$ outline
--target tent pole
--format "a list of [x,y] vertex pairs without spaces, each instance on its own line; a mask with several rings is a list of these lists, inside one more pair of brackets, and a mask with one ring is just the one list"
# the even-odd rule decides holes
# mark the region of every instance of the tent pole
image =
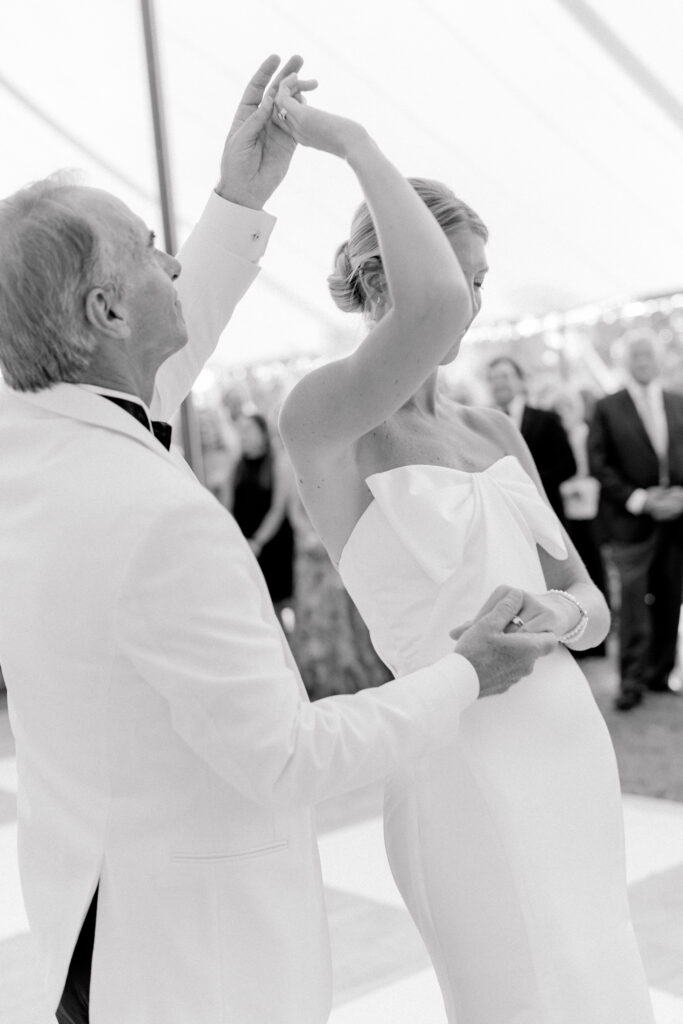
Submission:
[[[165,248],[168,253],[176,254],[177,244],[166,127],[159,57],[158,38],[154,11],[153,0],[140,0],[143,25],[150,100],[154,134],[159,196],[162,215]],[[187,460],[200,482],[205,483],[202,449],[197,420],[190,394],[180,408],[183,449]]]
[[683,103],[649,67],[626,44],[585,0],[558,0],[559,4],[576,20],[597,45],[603,49],[619,67],[622,72],[634,82],[660,111],[670,118],[679,131],[683,131]]

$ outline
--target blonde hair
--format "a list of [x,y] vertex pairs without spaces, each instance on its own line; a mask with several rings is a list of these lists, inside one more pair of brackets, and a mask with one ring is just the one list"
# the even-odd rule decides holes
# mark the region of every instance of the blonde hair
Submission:
[[[352,221],[349,239],[341,244],[336,251],[334,269],[327,279],[330,293],[336,305],[344,312],[359,312],[367,309],[369,296],[364,280],[364,273],[370,270],[382,269],[381,253],[376,231],[368,206],[364,201],[356,211]],[[474,210],[456,196],[450,188],[436,180],[421,178],[408,178],[409,182],[431,212],[445,233],[466,226],[488,242],[488,231],[484,223]]]

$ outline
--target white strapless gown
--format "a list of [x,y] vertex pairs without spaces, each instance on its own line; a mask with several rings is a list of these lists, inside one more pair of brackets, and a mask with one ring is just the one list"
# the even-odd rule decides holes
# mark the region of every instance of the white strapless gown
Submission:
[[[456,1024],[652,1024],[652,1011],[627,904],[622,813],[616,763],[609,735],[583,674],[568,651],[561,647],[538,663],[535,672],[504,694],[479,700],[465,711],[452,745],[407,767],[386,782],[385,839],[393,875],[430,953],[441,986],[449,1022]],[[536,544],[557,558],[567,557],[558,523],[518,461],[509,455],[479,474],[426,465],[404,466],[367,478],[374,499],[352,532],[338,565],[343,581],[368,626],[377,652],[397,676],[426,666],[453,648],[449,630],[475,613],[499,583],[539,592],[546,590]]]

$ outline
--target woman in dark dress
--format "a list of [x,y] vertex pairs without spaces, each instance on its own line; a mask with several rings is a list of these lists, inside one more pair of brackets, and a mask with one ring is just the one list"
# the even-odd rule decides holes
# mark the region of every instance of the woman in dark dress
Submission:
[[293,589],[294,538],[287,512],[289,493],[289,475],[282,456],[274,450],[266,418],[258,413],[244,415],[239,425],[242,454],[236,465],[233,480],[232,513],[257,558],[279,618],[284,607],[291,606]]

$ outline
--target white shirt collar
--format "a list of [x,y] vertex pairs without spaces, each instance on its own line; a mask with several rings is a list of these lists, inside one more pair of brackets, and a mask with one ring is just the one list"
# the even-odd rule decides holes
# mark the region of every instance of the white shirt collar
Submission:
[[141,406],[145,412],[151,426],[152,419],[150,411],[148,407],[140,397],[131,393],[119,391],[102,386],[82,383],[78,383],[76,386],[83,390],[105,396],[109,396],[133,402]]
[[521,394],[517,394],[511,401],[507,411],[509,416],[518,428],[521,429],[521,423],[523,418],[526,401],[525,396]]
[[659,403],[663,403],[663,390],[660,381],[656,379],[652,380],[648,385],[643,385],[629,377],[626,384],[626,388],[636,404],[646,396],[652,401]]

